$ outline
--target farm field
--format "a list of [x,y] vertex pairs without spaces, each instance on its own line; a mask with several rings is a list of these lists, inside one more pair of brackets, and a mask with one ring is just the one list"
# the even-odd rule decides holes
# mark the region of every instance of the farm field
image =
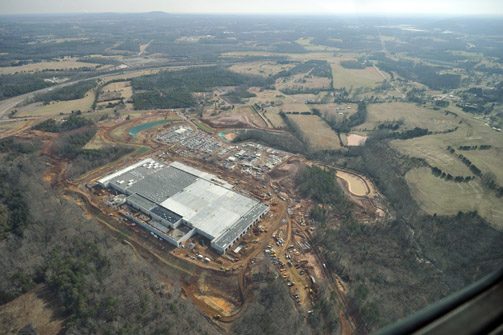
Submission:
[[133,94],[131,84],[129,81],[123,81],[119,82],[116,82],[110,83],[106,85],[102,88],[102,93],[107,93],[116,92],[120,93],[121,97],[127,99],[131,98],[132,94]]
[[326,90],[330,88],[331,82],[329,78],[324,77],[320,77],[303,74],[297,74],[285,78],[281,78],[277,79],[275,85],[276,89],[280,91],[293,90]]
[[0,67],[0,75],[12,74],[17,73],[27,73],[38,72],[46,70],[67,70],[83,68],[95,68],[99,65],[93,63],[81,62],[74,59],[65,59],[60,61],[47,61],[36,63],[29,64],[18,66]]
[[54,117],[60,115],[62,113],[66,114],[79,110],[82,112],[85,112],[91,109],[94,99],[95,95],[94,90],[89,90],[83,98],[74,100],[64,101],[52,102],[46,105],[40,102],[31,104],[18,108],[18,112],[15,116],[24,117],[32,116],[43,117]]
[[266,109],[264,113],[265,117],[269,120],[274,128],[284,128],[287,126],[286,125],[283,119],[279,114],[279,108],[277,107],[270,107]]
[[303,37],[296,40],[296,43],[300,45],[305,48],[305,49],[313,52],[326,51],[336,51],[337,49],[332,47],[328,47],[328,46],[314,44],[312,43],[313,39],[312,37]]
[[491,172],[495,175],[498,184],[503,185],[503,150],[502,146],[497,148],[493,148],[486,150],[458,151],[466,157],[474,164],[481,169],[482,173]]
[[368,105],[368,114],[366,122],[356,128],[359,130],[371,130],[375,128],[381,123],[388,121],[403,121],[403,125],[400,126],[400,130],[409,129],[416,127],[429,129],[431,131],[443,131],[454,128],[459,125],[460,118],[451,114],[446,115],[443,111],[439,111],[417,106],[411,103],[394,102],[392,103],[386,103],[372,104]]
[[252,104],[256,103],[261,104],[267,104],[279,106],[286,103],[293,104],[305,104],[306,100],[316,100],[320,99],[326,95],[326,93],[312,94],[309,93],[305,94],[297,94],[287,95],[277,90],[269,90],[253,89],[248,90],[257,96],[249,98],[249,103]]
[[111,104],[116,104],[121,102],[121,100],[125,102],[124,106],[128,109],[133,109],[133,106],[131,102],[126,102],[132,98],[133,92],[131,85],[129,81],[121,81],[119,82],[113,82],[106,85],[101,89],[98,99],[97,108],[100,109],[107,108]]
[[367,87],[372,88],[374,87],[385,79],[374,67],[368,67],[364,69],[348,69],[343,67],[340,63],[340,61],[336,61],[331,64],[332,68],[333,78],[333,84],[335,89],[354,87],[352,88],[363,87]]
[[[462,120],[462,122],[457,130],[451,133],[431,135],[405,140],[395,140],[390,142],[392,147],[402,153],[414,157],[424,158],[428,163],[454,175],[469,175],[473,174],[469,170],[456,156],[458,153],[462,154],[472,161],[475,165],[481,169],[483,173],[490,172],[495,174],[499,183],[503,185],[503,173],[500,167],[503,159],[503,134],[495,131],[486,126],[479,120],[475,120],[462,113],[456,112],[459,116],[454,120]],[[491,150],[480,150],[464,151],[458,150],[459,146],[465,146],[468,145],[491,145]],[[452,154],[447,151],[448,146],[452,147],[456,150],[456,154]]]
[[289,114],[287,116],[297,129],[301,136],[301,140],[305,142],[311,150],[316,151],[321,150],[340,149],[341,145],[337,134],[319,117],[315,115],[295,115]]
[[428,168],[417,168],[409,171],[406,175],[406,179],[411,191],[412,195],[422,209],[430,214],[454,215],[460,211],[476,211],[485,219],[499,229],[503,229],[503,210],[501,198],[497,198],[493,192],[489,192],[480,185],[478,179],[465,183],[448,182],[434,176]]
[[295,66],[294,64],[279,64],[275,62],[267,61],[259,61],[255,62],[247,62],[243,63],[235,64],[229,67],[229,70],[238,73],[248,75],[253,75],[267,77],[274,75],[282,71],[285,71]]
[[357,111],[357,104],[345,103],[341,104],[337,103],[330,103],[326,104],[314,104],[308,105],[312,108],[318,109],[323,117],[328,120],[332,120],[335,118],[336,122],[340,122],[347,118],[353,114]]
[[455,154],[451,154],[447,149],[447,146],[452,143],[454,138],[451,133],[449,134],[430,135],[406,140],[394,140],[390,142],[391,146],[403,154],[424,159],[431,165],[449,173],[454,176],[471,176],[472,174],[468,167],[459,160]]

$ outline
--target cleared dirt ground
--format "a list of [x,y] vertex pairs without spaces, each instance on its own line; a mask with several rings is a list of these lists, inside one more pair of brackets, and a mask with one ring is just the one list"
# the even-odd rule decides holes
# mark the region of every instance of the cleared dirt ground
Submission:
[[346,137],[346,143],[344,143],[348,146],[360,146],[364,144],[368,137],[355,134],[348,134]]
[[213,127],[220,128],[235,127],[256,128],[263,128],[267,126],[263,119],[249,106],[238,106],[233,110],[229,112],[221,112],[218,116],[207,118],[206,117],[204,121],[211,125]]

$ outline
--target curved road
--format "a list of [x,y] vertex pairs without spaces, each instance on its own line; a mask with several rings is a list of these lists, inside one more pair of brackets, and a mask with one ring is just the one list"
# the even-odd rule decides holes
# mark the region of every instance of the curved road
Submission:
[[17,105],[27,99],[31,98],[37,94],[43,94],[55,89],[60,88],[88,80],[99,79],[105,79],[105,78],[138,71],[151,70],[159,70],[171,68],[177,68],[182,69],[188,67],[202,67],[220,65],[230,65],[227,63],[209,63],[187,64],[184,63],[180,64],[173,64],[153,67],[133,68],[114,71],[105,73],[90,77],[70,81],[27,93],[6,99],[0,101],[0,122],[5,122],[10,120],[7,115],[8,112]]

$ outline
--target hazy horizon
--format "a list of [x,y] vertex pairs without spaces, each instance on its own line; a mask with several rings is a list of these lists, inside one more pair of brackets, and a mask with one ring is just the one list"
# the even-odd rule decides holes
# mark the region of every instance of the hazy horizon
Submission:
[[95,0],[79,1],[64,1],[48,0],[43,2],[36,0],[20,0],[16,1],[8,1],[0,3],[0,12],[4,15],[27,14],[63,14],[86,13],[142,13],[156,11],[177,14],[254,14],[335,15],[381,15],[462,16],[499,16],[503,15],[503,2],[495,0],[482,0],[475,2],[467,0],[446,0],[442,1],[428,0],[413,3],[396,0],[354,0],[350,1],[328,0],[292,0],[287,3],[277,0],[256,0],[252,2],[246,1],[218,0],[214,1],[200,0],[192,0],[181,2],[174,0],[148,0],[140,2],[128,0],[122,1],[118,0],[100,1]]

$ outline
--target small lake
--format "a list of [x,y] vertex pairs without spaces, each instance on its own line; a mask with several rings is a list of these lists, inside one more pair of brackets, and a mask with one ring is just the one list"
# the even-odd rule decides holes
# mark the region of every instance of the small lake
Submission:
[[159,121],[155,121],[143,123],[138,125],[134,127],[129,130],[129,135],[133,137],[136,137],[139,132],[155,127],[161,125],[165,124],[169,122],[168,120],[157,120]]

